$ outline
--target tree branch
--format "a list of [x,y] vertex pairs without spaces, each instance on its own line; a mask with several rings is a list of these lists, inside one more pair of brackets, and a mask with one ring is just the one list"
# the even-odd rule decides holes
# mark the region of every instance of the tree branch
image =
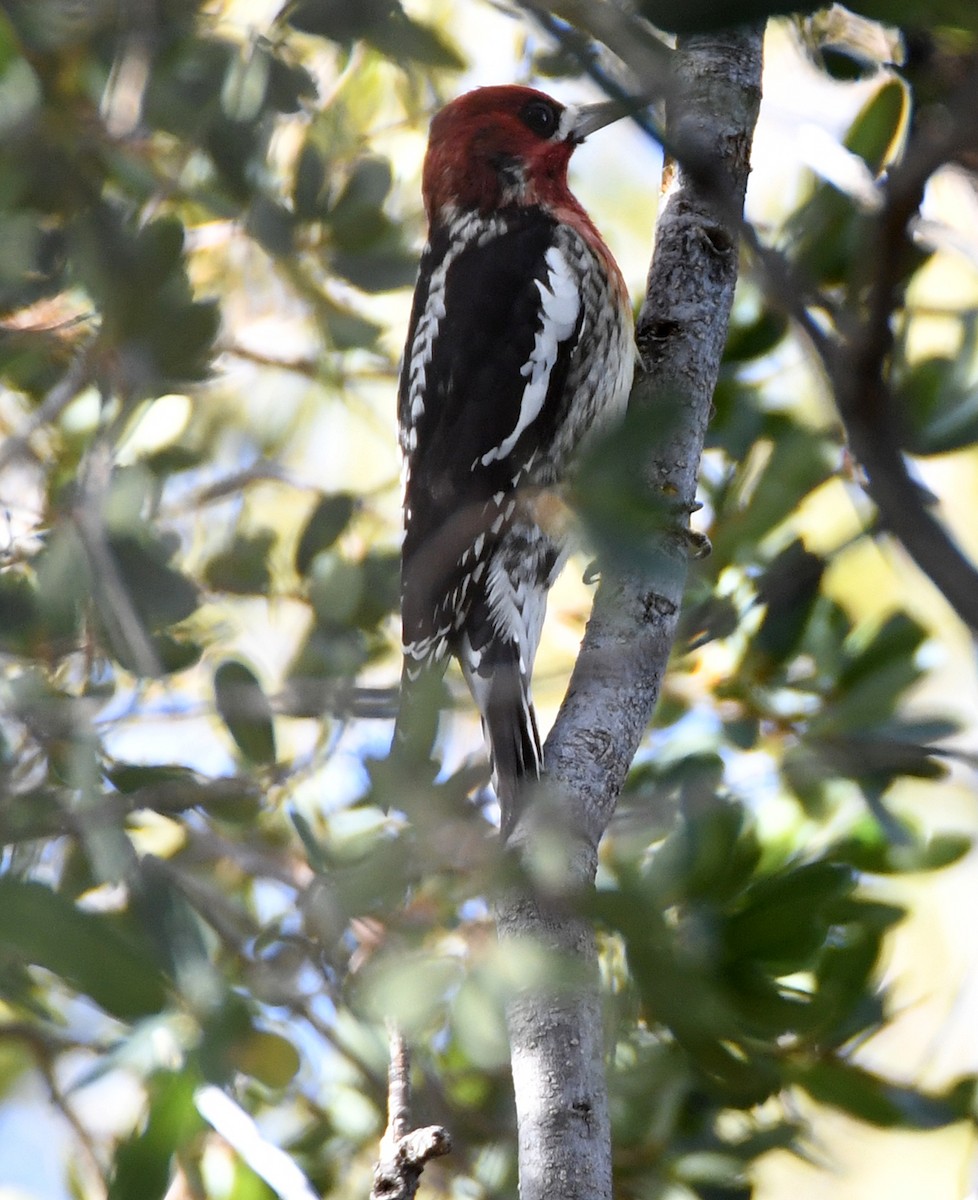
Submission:
[[[548,896],[517,887],[496,906],[500,938],[529,940],[579,970],[548,989],[527,990],[510,1003],[508,1015],[519,1126],[521,1200],[541,1200],[553,1196],[557,1179],[561,1200],[611,1200],[610,1124],[603,1061],[601,1006],[593,928],[575,912],[574,897],[593,884],[599,841],[611,817],[625,776],[653,711],[676,630],[686,573],[686,543],[676,536],[654,568],[603,580],[564,704],[545,747],[549,787],[559,799],[561,819],[574,835],[567,844],[563,888]],[[752,29],[681,39],[674,72],[680,99],[667,105],[667,144],[709,146],[714,163],[709,186],[694,172],[679,165],[670,171],[657,227],[656,246],[637,334],[641,363],[631,401],[631,413],[661,421],[662,434],[649,450],[645,474],[651,488],[672,498],[680,509],[691,506],[713,390],[716,384],[737,274],[739,224],[728,213],[742,210],[752,135],[760,99],[762,29]],[[546,799],[529,806],[511,841],[531,866],[541,840],[533,825],[547,812]],[[715,199],[716,179],[724,181],[725,196]]]
[[867,475],[867,490],[877,507],[881,525],[897,537],[921,570],[932,580],[963,621],[978,633],[978,572],[942,524],[927,508],[921,491],[908,472],[901,445],[902,414],[888,378],[893,339],[892,316],[902,301],[910,232],[932,173],[974,142],[974,112],[978,97],[978,68],[973,68],[944,115],[920,124],[902,161],[890,171],[884,190],[884,201],[875,223],[872,248],[866,256],[872,270],[863,316],[857,308],[861,297],[852,300],[847,322],[837,345],[822,348],[822,359],[831,381],[851,450]]
[[370,1200],[414,1200],[424,1167],[430,1159],[447,1154],[451,1149],[451,1137],[443,1126],[432,1126],[410,1130],[410,1062],[408,1049],[402,1033],[392,1021],[388,1023],[390,1061],[388,1081],[388,1124],[380,1146],[380,1155],[374,1171]]

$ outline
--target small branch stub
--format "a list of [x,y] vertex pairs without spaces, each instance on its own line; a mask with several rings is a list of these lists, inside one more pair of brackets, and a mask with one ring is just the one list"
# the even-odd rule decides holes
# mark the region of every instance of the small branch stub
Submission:
[[388,1124],[380,1145],[380,1155],[374,1171],[370,1200],[414,1200],[424,1167],[429,1160],[449,1153],[451,1149],[451,1136],[443,1126],[432,1126],[410,1130],[410,1058],[405,1039],[392,1021],[388,1026],[390,1053],[388,1097]]

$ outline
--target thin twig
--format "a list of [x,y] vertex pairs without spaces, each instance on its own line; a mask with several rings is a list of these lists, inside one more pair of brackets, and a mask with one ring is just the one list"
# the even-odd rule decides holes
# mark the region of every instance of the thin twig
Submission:
[[37,431],[56,420],[68,405],[92,380],[92,367],[88,353],[79,353],[60,380],[49,390],[41,404],[30,417],[21,433],[6,440],[0,447],[0,472],[16,459],[23,457],[34,457],[29,441]]

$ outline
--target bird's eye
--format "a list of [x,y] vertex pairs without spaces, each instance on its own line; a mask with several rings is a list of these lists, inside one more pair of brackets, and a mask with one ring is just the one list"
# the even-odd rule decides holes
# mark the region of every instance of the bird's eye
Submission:
[[519,115],[522,122],[534,133],[543,138],[550,138],[556,131],[559,124],[559,112],[553,103],[543,100],[532,100],[525,105]]

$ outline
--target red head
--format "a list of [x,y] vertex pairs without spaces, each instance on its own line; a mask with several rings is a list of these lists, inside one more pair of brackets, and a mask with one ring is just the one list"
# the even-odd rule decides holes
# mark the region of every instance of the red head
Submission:
[[447,205],[486,213],[507,204],[565,207],[582,212],[567,188],[567,167],[574,149],[591,132],[625,114],[628,109],[614,102],[569,108],[536,89],[509,85],[480,88],[463,95],[442,108],[432,120],[423,174],[423,192],[429,221],[434,222]]

